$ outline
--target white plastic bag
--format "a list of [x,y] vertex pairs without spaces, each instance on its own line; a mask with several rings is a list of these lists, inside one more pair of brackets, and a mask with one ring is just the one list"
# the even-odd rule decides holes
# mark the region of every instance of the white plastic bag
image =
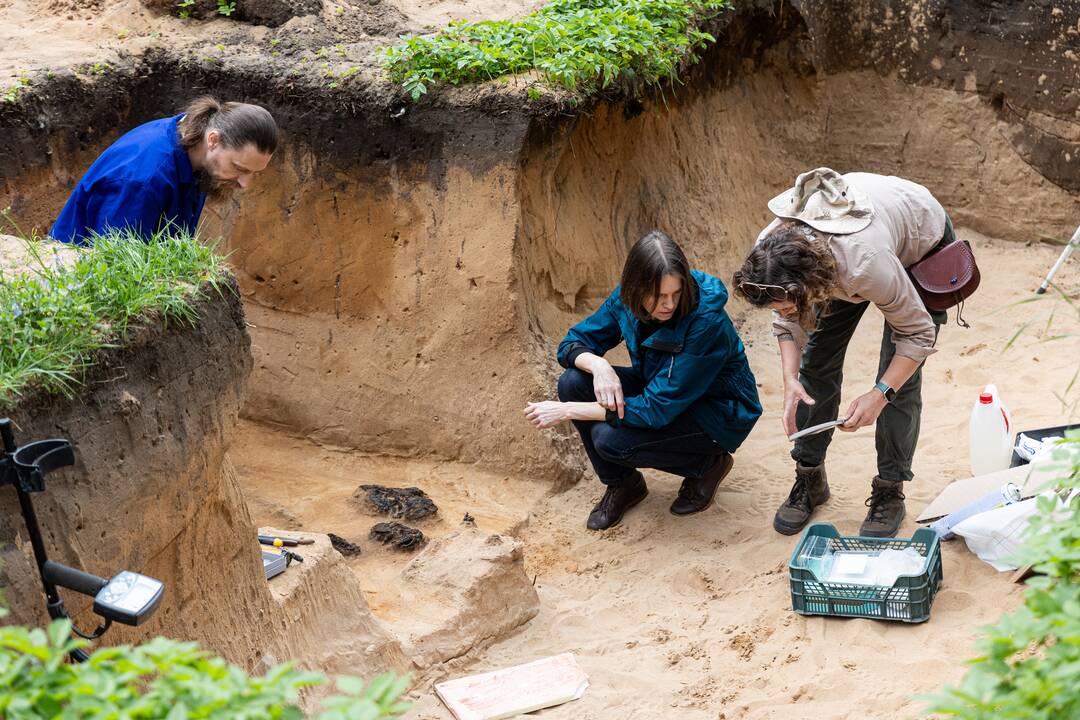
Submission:
[[[1021,538],[1029,524],[1029,519],[1038,512],[1037,504],[1038,496],[1020,502],[1002,506],[970,517],[952,528],[952,532],[964,538],[969,549],[981,559],[1000,571],[1014,570],[1018,567],[1010,562],[1022,545]],[[1042,496],[1054,497],[1058,500],[1057,507],[1062,507],[1062,501],[1052,492],[1045,492]]]

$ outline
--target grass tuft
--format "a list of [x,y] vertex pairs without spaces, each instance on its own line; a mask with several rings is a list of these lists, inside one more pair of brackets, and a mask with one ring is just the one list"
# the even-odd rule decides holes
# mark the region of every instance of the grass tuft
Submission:
[[383,61],[391,79],[400,84],[417,100],[435,83],[461,84],[491,80],[504,75],[536,71],[549,83],[575,92],[592,93],[620,83],[629,87],[659,84],[662,80],[674,78],[683,65],[697,61],[697,52],[716,39],[700,29],[701,25],[729,5],[728,0],[554,0],[536,12],[514,20],[452,23],[433,36],[402,36],[400,44],[383,50]]
[[78,251],[73,261],[63,262],[54,243],[24,239],[31,261],[27,270],[0,272],[0,368],[0,408],[9,407],[31,388],[72,396],[80,384],[83,372],[93,364],[95,351],[123,344],[133,326],[142,321],[194,323],[197,318],[193,303],[211,291],[222,292],[224,260],[214,250],[182,231],[170,230],[143,240],[128,231],[117,231],[93,238],[91,247]]

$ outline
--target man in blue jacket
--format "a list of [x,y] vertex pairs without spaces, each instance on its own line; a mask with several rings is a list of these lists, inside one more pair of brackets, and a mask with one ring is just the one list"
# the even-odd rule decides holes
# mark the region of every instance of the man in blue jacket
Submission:
[[[720,482],[733,467],[732,454],[751,431],[762,411],[754,377],[749,367],[742,342],[724,308],[729,293],[719,279],[690,268],[681,248],[668,236],[655,230],[637,242],[628,254],[620,285],[594,314],[572,327],[558,349],[558,360],[566,369],[558,383],[559,400],[530,403],[525,410],[527,418],[539,429],[570,421],[576,426],[594,470],[607,489],[588,517],[587,528],[599,531],[616,525],[627,510],[645,498],[648,491],[640,468],[655,468],[685,478],[670,509],[676,516],[699,512],[708,507]],[[612,367],[603,354],[625,341],[633,367]]]
[[220,103],[209,96],[193,102],[182,115],[148,122],[126,133],[97,158],[73,191],[49,233],[53,239],[85,246],[95,234],[127,229],[146,239],[168,227],[194,234],[207,196],[219,197],[248,186],[253,176],[266,168],[277,145],[277,127],[270,113],[260,106],[240,103]]

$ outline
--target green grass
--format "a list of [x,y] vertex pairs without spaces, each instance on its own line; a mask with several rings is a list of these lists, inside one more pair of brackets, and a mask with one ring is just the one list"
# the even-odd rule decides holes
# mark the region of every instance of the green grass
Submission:
[[587,94],[618,85],[630,88],[656,84],[676,77],[681,67],[697,60],[697,52],[716,39],[700,29],[701,25],[729,5],[728,0],[554,0],[539,10],[516,20],[452,23],[434,36],[402,36],[400,44],[383,50],[383,63],[393,81],[401,84],[416,100],[437,83],[461,84],[491,80],[504,75],[536,71],[551,85]]
[[144,241],[125,230],[94,238],[92,247],[79,251],[75,262],[62,263],[52,246],[33,240],[24,241],[34,258],[26,272],[0,274],[0,380],[0,408],[9,407],[28,391],[35,388],[71,396],[79,387],[83,372],[93,364],[96,350],[122,345],[131,329],[140,322],[195,322],[194,302],[209,292],[223,290],[223,259],[210,248],[183,232],[162,232]]

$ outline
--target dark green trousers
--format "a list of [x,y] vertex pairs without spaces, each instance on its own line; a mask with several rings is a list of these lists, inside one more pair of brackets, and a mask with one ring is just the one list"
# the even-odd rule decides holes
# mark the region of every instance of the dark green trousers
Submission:
[[[800,402],[796,414],[797,428],[804,428],[839,418],[844,359],[848,344],[869,302],[855,303],[832,300],[810,335],[801,357],[800,380],[806,391],[817,402],[811,406]],[[878,475],[885,480],[912,480],[911,465],[920,430],[922,365],[899,390],[893,402],[886,405],[876,422],[876,446]],[[796,461],[806,466],[815,466],[824,462],[833,434],[832,430],[802,438],[796,442],[791,454]],[[895,353],[891,327],[886,321],[881,344],[877,377],[868,378],[858,394],[868,391],[886,370]],[[936,334],[948,316],[943,312],[931,312]]]

